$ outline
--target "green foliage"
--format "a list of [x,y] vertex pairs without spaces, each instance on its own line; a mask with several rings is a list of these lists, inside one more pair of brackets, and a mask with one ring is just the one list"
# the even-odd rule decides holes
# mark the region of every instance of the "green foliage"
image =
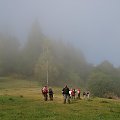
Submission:
[[119,93],[120,89],[120,78],[113,78],[112,81],[113,90],[112,91],[114,94],[115,95],[119,97],[120,97],[120,91]]
[[118,91],[120,90],[119,84],[120,82],[120,78],[119,80],[115,80],[112,78],[111,77],[111,76],[101,72],[96,71],[98,72],[95,72],[91,73],[90,78],[89,76],[88,86],[94,96],[103,97],[109,97],[110,94],[112,94],[112,97],[117,96],[119,97],[120,95]]
[[114,66],[108,61],[104,61],[95,68],[97,69],[95,70],[100,71],[111,76],[118,76],[118,73],[116,68],[114,68]]
[[108,79],[109,81],[109,76],[106,75],[106,74],[99,72],[95,72],[91,74],[89,80],[88,84],[90,91],[91,89],[92,94],[96,96],[103,97],[107,90],[108,84],[107,86]]

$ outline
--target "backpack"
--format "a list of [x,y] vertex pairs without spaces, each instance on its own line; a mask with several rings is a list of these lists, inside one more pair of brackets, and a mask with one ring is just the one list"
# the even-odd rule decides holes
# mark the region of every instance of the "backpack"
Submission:
[[79,95],[80,91],[80,90],[77,91]]
[[69,89],[70,88],[66,87],[64,89],[63,87],[62,93],[65,94],[69,94]]
[[43,87],[42,92],[43,94],[48,93],[47,87]]
[[51,88],[49,90],[49,94],[53,94],[53,92]]
[[75,90],[71,90],[73,91],[71,92],[72,96],[75,96]]

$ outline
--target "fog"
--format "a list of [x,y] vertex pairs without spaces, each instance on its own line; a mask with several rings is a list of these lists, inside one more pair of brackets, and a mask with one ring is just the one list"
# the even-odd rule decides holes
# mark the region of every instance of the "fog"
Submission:
[[22,43],[26,41],[32,25],[35,20],[39,21],[43,33],[51,38],[60,40],[69,41],[77,47],[81,49],[83,52],[89,63],[98,64],[105,60],[109,60],[110,62],[116,66],[120,66],[120,55],[119,57],[120,50],[119,46],[120,42],[120,1],[118,0],[63,0],[0,0],[0,32],[3,32],[15,35]]

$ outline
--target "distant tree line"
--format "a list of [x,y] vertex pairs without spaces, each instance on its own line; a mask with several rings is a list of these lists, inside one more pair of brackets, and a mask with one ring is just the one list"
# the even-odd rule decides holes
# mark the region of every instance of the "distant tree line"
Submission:
[[47,70],[48,72],[49,85],[51,86],[54,85],[59,86],[63,86],[64,84],[68,84],[69,86],[80,87],[85,88],[90,90],[93,95],[101,97],[113,96],[117,96],[120,97],[120,67],[116,68],[108,61],[104,61],[100,64],[98,66],[94,66],[86,61],[86,60],[82,52],[69,43],[61,40],[52,40],[43,34],[40,28],[39,23],[35,22],[32,26],[32,27],[28,36],[27,42],[21,47],[19,40],[15,37],[11,35],[0,34],[0,76],[3,76],[14,75],[14,74],[22,76],[29,78],[35,78],[32,80],[36,80],[38,81],[43,85],[47,84],[46,83],[47,77]]

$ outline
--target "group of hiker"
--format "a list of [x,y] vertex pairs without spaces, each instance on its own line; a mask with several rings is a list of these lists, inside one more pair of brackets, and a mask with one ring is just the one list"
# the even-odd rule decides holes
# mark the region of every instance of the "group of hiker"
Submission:
[[[78,88],[79,89],[71,89],[73,88],[69,89],[67,85],[62,89],[62,93],[64,98],[64,105],[66,102],[70,103],[70,99],[82,99],[80,98],[81,92],[82,91]],[[53,93],[54,95],[52,88],[47,89],[49,88],[46,86],[45,85],[42,89],[42,93],[44,97],[44,100],[47,101],[48,99],[48,94],[49,96],[50,101],[53,100]],[[87,92],[83,91],[83,99],[87,99],[85,98],[89,99],[90,93],[89,91],[85,91]]]
[[72,87],[69,91],[70,98],[73,99],[77,98],[80,99],[80,89],[75,90],[77,89],[72,89]]
[[48,95],[49,93],[49,98],[52,102],[53,98],[53,92],[52,88],[47,89],[49,88],[46,86],[44,86],[41,91],[42,91],[43,97],[44,95],[44,100],[47,101],[48,99]]
[[[77,89],[71,89],[73,88],[69,89],[67,85],[62,89],[62,93],[64,97],[64,102],[65,104],[67,100],[69,104],[70,103],[70,99],[74,99],[77,98],[80,99],[80,89],[75,90]],[[77,93],[77,97],[76,98],[76,93]]]
[[88,91],[85,92],[84,90],[83,95],[84,100],[85,98],[89,99],[90,95],[90,92]]

